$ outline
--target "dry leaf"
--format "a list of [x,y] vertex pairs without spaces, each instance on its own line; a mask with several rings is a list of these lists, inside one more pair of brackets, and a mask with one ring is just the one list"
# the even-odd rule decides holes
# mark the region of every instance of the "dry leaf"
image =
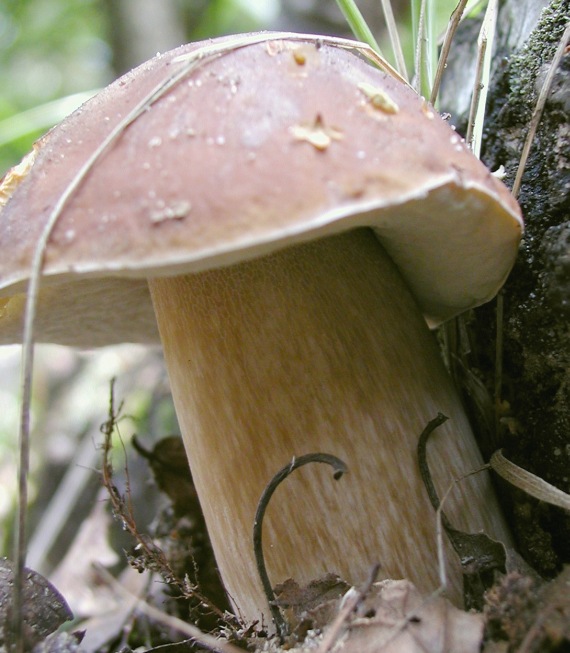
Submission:
[[[25,568],[24,573],[22,592],[23,596],[22,611],[22,634],[25,650],[30,651],[35,645],[39,644],[65,622],[74,618],[64,598],[47,579],[35,571]],[[14,566],[12,562],[5,558],[0,558],[0,651],[6,651],[11,639],[10,635],[13,616],[12,608],[13,604]]]
[[388,94],[384,90],[366,82],[361,82],[358,87],[366,97],[369,103],[376,109],[388,114],[396,114],[399,110],[398,104],[392,100]]
[[[110,519],[104,501],[100,500],[95,502],[92,510],[88,517],[84,519],[71,546],[58,566],[50,576],[51,580],[59,587],[69,603],[76,616],[85,617],[108,610],[108,599],[100,594],[99,575],[95,569],[95,565],[109,567],[116,564],[119,560],[117,553],[111,548],[108,542]],[[100,498],[105,496],[102,491]]]
[[424,598],[410,582],[404,580],[398,581],[386,580],[375,584],[360,604],[356,616],[348,625],[344,638],[342,653],[479,653],[483,634],[483,617],[479,614],[467,613],[456,608],[446,599],[435,595]]
[[280,608],[284,610],[285,618],[294,637],[302,639],[309,629],[320,630],[333,619],[338,609],[339,599],[351,588],[348,584],[335,574],[330,573],[320,578],[312,581],[304,586],[300,586],[296,581],[289,579],[275,587],[276,601]]

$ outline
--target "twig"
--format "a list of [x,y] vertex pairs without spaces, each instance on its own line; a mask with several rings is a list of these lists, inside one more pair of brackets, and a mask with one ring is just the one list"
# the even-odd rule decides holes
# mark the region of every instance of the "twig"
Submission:
[[149,604],[145,601],[137,597],[127,590],[105,569],[99,565],[96,565],[98,571],[117,592],[123,596],[132,600],[133,598],[138,600],[136,606],[143,614],[191,639],[199,645],[210,651],[218,653],[243,653],[243,650],[236,647],[213,636],[203,632],[195,626],[184,621],[178,618],[167,614]]
[[390,0],[381,0],[382,9],[391,44],[392,49],[396,63],[396,67],[399,73],[408,80],[405,60],[398,29],[394,16],[392,5]]
[[[439,412],[434,419],[430,420],[422,432],[419,438],[417,447],[418,453],[418,462],[421,476],[429,498],[434,510],[439,510],[440,506],[440,501],[427,464],[427,457],[426,452],[427,446],[427,442],[433,431],[446,422],[450,418]],[[441,518],[445,528],[452,527],[443,512]]]
[[[520,191],[523,176],[534,139],[559,63],[564,55],[566,46],[570,38],[570,22],[566,27],[541,88],[530,122],[528,132],[524,143],[511,192],[516,200]],[[496,326],[497,330],[496,341],[495,395],[495,430],[498,434],[499,420],[499,412],[501,396],[503,331],[503,296],[500,292],[497,299],[497,311]]]
[[453,527],[443,511],[443,504],[454,487],[463,480],[484,470],[487,466],[469,472],[458,479],[454,479],[444,494],[444,500],[440,502],[427,463],[427,440],[435,429],[446,421],[446,417],[440,413],[436,418],[430,421],[420,436],[417,449],[420,473],[431,503],[436,512],[436,529],[438,557],[441,590],[445,588],[447,581],[446,577],[442,527],[460,560],[463,574],[465,607],[481,609],[484,590],[488,589],[488,572],[505,569],[506,554],[504,546],[490,538],[483,532],[472,534],[461,531]]
[[543,84],[530,122],[529,129],[522,151],[512,190],[513,197],[517,198],[520,190],[524,171],[537,128],[541,118],[553,80],[559,64],[564,54],[566,46],[570,38],[570,23],[568,23],[558,46]]
[[253,533],[253,542],[254,552],[257,568],[276,628],[282,640],[287,634],[288,628],[276,602],[272,586],[269,580],[265,563],[263,551],[262,536],[263,519],[270,500],[277,487],[294,471],[302,466],[313,463],[322,463],[330,465],[334,470],[333,478],[338,481],[348,470],[346,464],[336,456],[322,453],[314,453],[305,455],[292,459],[291,463],[282,468],[271,480],[263,492],[258,504],[254,520]]
[[[436,523],[437,545],[440,582],[440,591],[445,592],[447,588],[447,578],[444,547],[443,542],[443,531],[447,526],[447,533],[450,538],[449,531],[455,531],[450,526],[448,521],[443,511],[445,504],[454,488],[461,482],[472,476],[480,473],[489,469],[489,465],[484,465],[481,467],[471,471],[451,481],[441,499],[440,504],[436,511]],[[446,527],[444,527],[444,518],[446,521]],[[456,548],[458,555],[460,551]]]
[[464,12],[468,0],[460,0],[458,4],[452,13],[450,19],[446,32],[441,51],[431,93],[430,100],[431,104],[435,106],[444,71],[446,67],[450,49],[456,32]]
[[[186,589],[187,585],[180,580],[176,575],[161,549],[149,542],[148,538],[139,533],[134,516],[129,483],[128,466],[125,462],[126,480],[127,478],[126,500],[119,492],[112,479],[113,471],[110,455],[112,448],[112,436],[116,428],[122,404],[115,411],[114,398],[114,387],[115,379],[112,379],[110,388],[109,415],[101,429],[104,436],[102,473],[103,483],[109,495],[114,515],[119,518],[123,526],[137,542],[148,566],[159,573],[166,581],[176,585],[184,597],[196,599],[200,607],[208,610],[223,622],[227,622],[224,613],[211,601],[193,586],[190,591]],[[227,623],[227,627],[232,627]]]

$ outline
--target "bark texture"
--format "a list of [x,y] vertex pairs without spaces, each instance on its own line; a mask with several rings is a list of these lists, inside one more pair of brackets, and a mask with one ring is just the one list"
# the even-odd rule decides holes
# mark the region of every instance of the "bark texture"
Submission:
[[[499,428],[495,431],[492,420],[494,385],[496,326],[496,302],[476,310],[461,331],[470,341],[458,349],[464,388],[476,415],[486,455],[494,448],[503,447],[508,458],[565,491],[570,492],[570,259],[570,163],[569,159],[570,55],[568,48],[559,66],[526,167],[519,198],[527,226],[518,261],[505,287],[503,329],[504,347],[501,401],[497,404]],[[502,3],[494,71],[489,96],[482,159],[493,170],[505,165],[507,185],[512,185],[538,94],[569,19],[569,0],[555,0],[541,11],[542,1],[522,3],[518,0]],[[570,558],[570,514],[538,502],[507,487],[504,492],[514,533],[522,554],[543,576],[553,576]],[[461,100],[461,79],[468,79],[469,74],[457,66],[473,40],[467,36],[452,57],[443,110],[448,110],[461,131],[466,109]],[[529,21],[534,15],[538,19],[531,32]]]

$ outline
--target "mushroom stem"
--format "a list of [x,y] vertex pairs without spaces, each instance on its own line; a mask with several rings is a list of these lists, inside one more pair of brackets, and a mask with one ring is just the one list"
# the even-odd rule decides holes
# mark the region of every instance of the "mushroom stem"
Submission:
[[[370,230],[358,230],[289,248],[246,263],[186,276],[149,281],[181,430],[222,579],[240,614],[250,620],[269,613],[256,569],[251,534],[257,503],[270,478],[291,458],[316,451],[331,453],[346,462],[349,471],[337,485],[323,466],[309,466],[299,470],[275,492],[264,522],[265,556],[270,579],[274,585],[290,577],[302,583],[332,571],[352,583],[362,582],[377,561],[384,577],[407,577],[425,592],[437,588],[436,518],[420,479],[415,453],[418,437],[430,419],[441,411],[451,418],[430,441],[430,467],[441,495],[452,479],[481,465],[481,459],[464,413],[421,314],[397,270]],[[503,541],[509,539],[485,473],[455,489],[444,509],[456,528],[482,530]],[[458,567],[450,573],[450,596],[460,602]]]

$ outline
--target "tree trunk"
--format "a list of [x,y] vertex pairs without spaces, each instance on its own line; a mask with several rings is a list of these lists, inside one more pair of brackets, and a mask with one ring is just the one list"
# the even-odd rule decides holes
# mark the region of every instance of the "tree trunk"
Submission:
[[[567,50],[558,68],[526,167],[519,198],[527,226],[518,261],[504,289],[503,344],[503,371],[498,393],[495,386],[496,302],[477,309],[458,330],[465,339],[458,349],[456,369],[478,424],[486,457],[496,448],[504,447],[506,457],[563,490],[570,493],[570,289],[570,167],[568,146],[570,97],[570,55]],[[482,157],[492,171],[505,166],[507,185],[512,185],[537,98],[568,21],[569,0],[554,0],[541,12],[542,2],[505,1],[501,8],[493,73],[488,102]],[[522,554],[543,576],[551,577],[570,561],[570,515],[510,488],[501,492],[507,499],[511,525]],[[460,84],[470,77],[461,63],[473,42],[472,34],[460,41],[451,57],[442,110],[450,112],[460,131],[465,123],[465,94]],[[474,26],[465,26],[467,35]]]

